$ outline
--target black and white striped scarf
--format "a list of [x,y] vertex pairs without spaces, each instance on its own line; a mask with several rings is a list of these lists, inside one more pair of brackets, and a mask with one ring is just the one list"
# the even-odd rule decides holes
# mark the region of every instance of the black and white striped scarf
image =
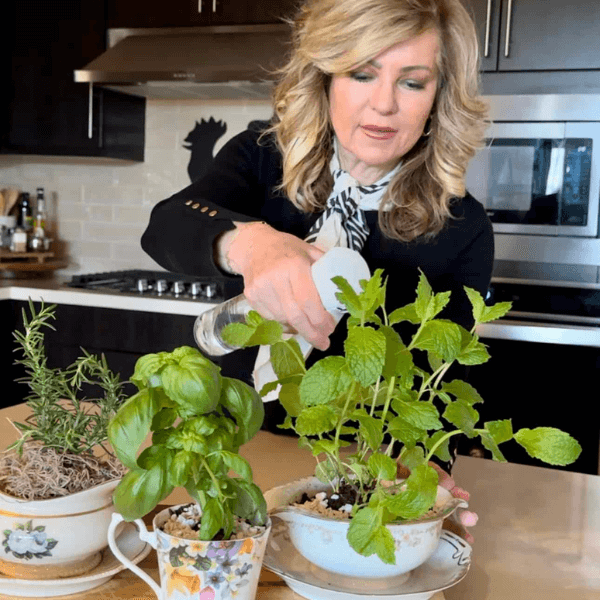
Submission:
[[334,181],[333,189],[326,203],[325,209],[310,230],[305,240],[310,243],[315,243],[326,250],[336,246],[344,246],[360,252],[364,245],[369,234],[369,230],[364,211],[369,210],[378,210],[383,196],[391,180],[400,169],[400,165],[385,175],[375,183],[370,185],[362,185],[340,166],[338,144],[335,139],[335,150],[330,166]]

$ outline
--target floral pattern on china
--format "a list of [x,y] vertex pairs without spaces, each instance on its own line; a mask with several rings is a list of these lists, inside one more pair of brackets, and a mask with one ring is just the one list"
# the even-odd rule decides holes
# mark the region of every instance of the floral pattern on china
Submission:
[[227,541],[219,543],[199,541],[195,542],[185,541],[174,537],[158,535],[158,550],[168,552],[169,562],[158,562],[162,571],[161,578],[167,582],[167,597],[171,600],[186,600],[192,597],[196,600],[216,600],[236,597],[240,589],[249,584],[253,563],[245,561],[247,556],[250,561],[255,549],[255,539],[249,538],[238,541]]
[[17,524],[14,530],[7,529],[3,532],[5,537],[2,544],[6,553],[12,553],[16,558],[28,560],[34,558],[40,558],[52,556],[51,551],[59,542],[52,538],[48,538],[44,525],[39,525],[33,528],[33,523],[30,519],[26,524]]

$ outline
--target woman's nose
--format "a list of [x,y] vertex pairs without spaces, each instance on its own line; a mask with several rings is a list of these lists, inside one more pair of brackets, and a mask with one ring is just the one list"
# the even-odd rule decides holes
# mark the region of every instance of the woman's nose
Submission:
[[371,105],[373,109],[381,114],[393,114],[398,110],[397,91],[396,86],[385,82],[381,82],[375,86],[371,95]]

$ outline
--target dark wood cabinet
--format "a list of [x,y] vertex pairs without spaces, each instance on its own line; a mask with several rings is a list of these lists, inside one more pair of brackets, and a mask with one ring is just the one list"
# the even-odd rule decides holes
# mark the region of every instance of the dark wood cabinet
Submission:
[[108,28],[182,27],[193,27],[213,25],[231,25],[280,23],[282,17],[292,15],[296,4],[295,0],[176,0],[166,4],[157,0],[149,0],[143,4],[132,0],[108,0],[107,11]]
[[81,0],[63,0],[57,3],[40,0],[9,0],[6,10],[5,30],[8,34],[8,57],[0,63],[7,83],[0,110],[0,152],[7,154],[26,154],[103,157],[142,161],[144,157],[145,99],[105,89],[94,88],[74,82],[73,71],[89,62],[105,50],[106,24],[104,3]]
[[564,71],[600,69],[600,3],[587,0],[575,0],[568,2],[560,0],[482,0],[463,0],[475,19],[479,35],[483,71]]

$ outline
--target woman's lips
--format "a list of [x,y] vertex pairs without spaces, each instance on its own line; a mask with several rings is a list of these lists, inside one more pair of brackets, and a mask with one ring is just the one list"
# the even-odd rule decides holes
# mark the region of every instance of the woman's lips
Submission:
[[386,127],[380,127],[372,125],[365,125],[361,127],[362,129],[367,136],[373,139],[384,140],[392,138],[396,134],[398,130],[392,128]]

